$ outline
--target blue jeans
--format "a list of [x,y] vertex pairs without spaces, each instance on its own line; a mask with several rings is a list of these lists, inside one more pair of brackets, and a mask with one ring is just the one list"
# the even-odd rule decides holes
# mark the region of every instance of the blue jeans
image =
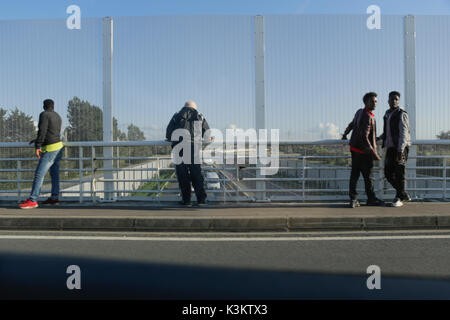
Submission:
[[59,164],[62,157],[64,147],[60,150],[42,153],[37,167],[35,173],[30,199],[32,201],[37,201],[39,197],[40,191],[46,174],[50,169],[51,182],[52,186],[51,193],[51,199],[57,199],[59,194]]

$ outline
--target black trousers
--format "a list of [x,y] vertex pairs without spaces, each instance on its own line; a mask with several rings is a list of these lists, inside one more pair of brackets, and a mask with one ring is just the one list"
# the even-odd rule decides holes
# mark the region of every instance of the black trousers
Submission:
[[201,172],[201,164],[185,164],[183,163],[175,166],[176,174],[182,196],[184,202],[190,201],[191,197],[191,181],[196,195],[197,201],[202,201],[206,199],[207,195],[204,189],[204,179]]
[[369,201],[374,200],[376,197],[374,191],[374,185],[372,173],[373,165],[373,159],[371,155],[366,154],[362,154],[352,151],[351,150],[352,160],[352,164],[350,181],[349,186],[349,195],[351,200],[357,199],[357,195],[356,189],[357,183],[359,179],[360,174],[362,173],[364,179],[365,185],[365,191]]
[[396,161],[397,152],[396,148],[388,148],[386,154],[384,171],[387,181],[393,186],[396,191],[396,197],[402,198],[406,198],[406,190],[405,192],[406,180],[405,175],[406,169],[406,164],[408,157],[409,150],[407,146],[402,154],[401,162]]

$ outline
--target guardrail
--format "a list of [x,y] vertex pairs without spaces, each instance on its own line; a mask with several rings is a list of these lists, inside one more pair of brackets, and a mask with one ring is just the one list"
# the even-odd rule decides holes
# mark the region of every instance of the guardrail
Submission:
[[[350,156],[346,140],[325,140],[313,142],[283,141],[278,144],[280,148],[278,174],[270,176],[260,176],[260,165],[244,164],[227,165],[224,159],[225,153],[210,159],[210,163],[204,166],[204,172],[215,171],[219,178],[205,178],[205,185],[211,201],[229,202],[250,201],[303,201],[344,200],[348,199],[348,184],[350,173]],[[144,147],[168,147],[170,143],[163,141],[122,141],[118,142],[66,142],[66,155],[61,161],[71,165],[61,166],[61,200],[85,202],[83,201],[138,201],[167,202],[179,200],[179,193],[171,157],[166,148],[166,154],[153,154],[149,156],[136,156],[124,155],[123,149],[133,150]],[[450,140],[416,140],[411,149],[407,167],[407,189],[415,199],[448,199],[450,187]],[[8,177],[0,179],[0,191],[0,200],[22,200],[28,197],[37,161],[34,157],[9,157],[1,156],[0,161],[0,174]],[[395,190],[384,179],[382,160],[374,168],[375,191],[380,198],[392,198]],[[6,148],[32,148],[26,143],[0,143],[0,151],[3,155]],[[98,156],[98,150],[107,147],[116,148],[116,156],[110,157]],[[113,183],[113,199],[105,199],[105,183]],[[41,195],[46,198],[49,180],[45,180]],[[357,187],[359,195],[364,195],[362,176]],[[103,164],[105,160],[112,160],[116,164],[111,168],[105,168]],[[106,172],[113,172],[113,177],[105,178]],[[164,177],[163,172],[171,173],[171,177]],[[66,156],[70,153],[78,156]],[[4,165],[7,161],[10,167]],[[216,189],[218,181],[220,188]]]

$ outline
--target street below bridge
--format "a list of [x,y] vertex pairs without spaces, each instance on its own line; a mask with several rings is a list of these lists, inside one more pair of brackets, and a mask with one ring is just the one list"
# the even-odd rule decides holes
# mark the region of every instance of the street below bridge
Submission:
[[[160,233],[24,232],[11,231],[0,233],[0,298],[127,299],[315,299],[450,299],[450,231],[345,232],[323,233]],[[80,290],[68,290],[67,283],[69,266],[77,266],[80,270]],[[371,274],[367,271],[371,265],[380,269],[380,289],[369,289],[367,283]]]

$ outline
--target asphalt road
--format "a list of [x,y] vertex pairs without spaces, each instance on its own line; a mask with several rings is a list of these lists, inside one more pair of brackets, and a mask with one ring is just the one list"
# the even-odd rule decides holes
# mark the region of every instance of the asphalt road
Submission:
[[[450,299],[450,232],[417,232],[338,233],[290,234],[283,233],[245,234],[187,234],[58,233],[0,232],[0,298],[67,299],[286,299]],[[66,283],[71,274],[66,272],[69,265],[79,266],[81,289],[68,290]],[[368,290],[367,280],[372,274],[367,272],[367,268],[373,265],[379,266],[381,289]]]

